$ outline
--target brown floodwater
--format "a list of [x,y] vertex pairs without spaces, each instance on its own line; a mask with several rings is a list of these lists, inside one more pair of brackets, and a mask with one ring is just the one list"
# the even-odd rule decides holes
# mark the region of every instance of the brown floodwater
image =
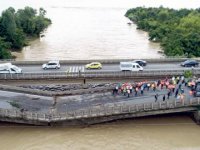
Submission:
[[76,0],[50,0],[52,1],[44,0],[37,1],[31,0],[14,0],[10,1],[2,1],[0,7],[0,11],[8,7],[12,6],[18,9],[28,5],[37,8],[42,7],[47,10],[47,16],[52,20],[53,24],[43,32],[44,37],[30,42],[30,46],[24,48],[21,53],[12,53],[16,55],[18,60],[49,60],[54,59],[59,60],[63,59],[67,60],[78,59],[99,59],[138,58],[136,59],[145,58],[159,58],[164,56],[157,51],[161,51],[160,44],[149,42],[147,33],[136,29],[136,24],[128,25],[129,20],[124,15],[129,8],[141,6],[152,7],[158,7],[162,5],[165,7],[182,8],[195,8],[199,6],[199,0],[185,1],[180,1],[182,2],[171,0],[139,0]]
[[50,150],[48,149],[65,150],[67,149],[72,150],[124,150],[126,149],[133,150],[200,150],[200,144],[199,140],[200,134],[200,126],[196,125],[191,118],[187,116],[173,115],[174,116],[154,117],[131,120],[124,120],[98,125],[94,125],[87,127],[41,127],[19,126],[0,126],[0,144],[2,150]]
[[[158,43],[153,43],[148,40],[148,34],[145,32],[136,29],[136,24],[128,25],[129,20],[123,16],[127,9],[118,8],[77,8],[72,8],[49,8],[49,14],[52,19],[53,24],[44,32],[45,37],[40,38],[30,42],[30,46],[23,48],[22,52],[18,53],[13,53],[17,58],[19,60],[49,60],[54,59],[58,60],[97,59],[106,59],[129,58],[157,58],[164,57],[157,52],[161,50]],[[61,16],[64,15],[62,20],[59,16]]]

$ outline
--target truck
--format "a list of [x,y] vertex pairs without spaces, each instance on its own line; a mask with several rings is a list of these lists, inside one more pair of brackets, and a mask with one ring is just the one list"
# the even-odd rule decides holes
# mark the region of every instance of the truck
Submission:
[[4,64],[0,64],[0,74],[15,74],[22,73],[22,69],[10,63],[2,63]]

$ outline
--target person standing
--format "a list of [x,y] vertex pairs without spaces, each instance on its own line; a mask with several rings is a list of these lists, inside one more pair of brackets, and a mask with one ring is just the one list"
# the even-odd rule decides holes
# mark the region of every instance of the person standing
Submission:
[[150,85],[150,83],[148,83],[147,86],[147,91],[149,91]]
[[133,88],[134,87],[130,86],[130,93],[132,93]]
[[185,78],[183,74],[181,77],[181,83],[184,84],[185,80]]
[[155,94],[155,102],[157,102],[158,98],[158,94]]
[[163,89],[163,83],[161,83],[161,89]]
[[176,97],[177,97],[179,90],[180,89],[176,89],[175,96]]
[[126,93],[126,88],[124,86],[123,90],[123,94],[125,97]]
[[184,89],[182,87],[181,92],[182,95],[184,93]]
[[178,86],[178,89],[181,90],[181,84],[182,86],[181,82]]
[[179,76],[177,76],[176,81],[176,82],[178,85],[180,80]]
[[174,75],[172,78],[172,81],[176,80],[175,79]]
[[130,89],[127,89],[127,92],[129,98],[130,96]]
[[144,86],[142,84],[141,89],[141,95],[143,95],[144,91]]
[[153,82],[152,87],[152,88],[155,93],[156,88],[156,84],[154,83]]
[[165,93],[163,96],[163,101],[165,101]]
[[172,91],[174,94],[175,89],[175,85],[173,83],[172,87]]
[[185,86],[188,86],[188,83],[189,81],[186,77],[184,81]]
[[167,99],[169,99],[171,92],[171,90],[168,90],[167,97]]
[[183,104],[184,102],[184,94],[180,94],[180,99]]
[[135,89],[135,96],[137,96],[138,88],[137,86]]

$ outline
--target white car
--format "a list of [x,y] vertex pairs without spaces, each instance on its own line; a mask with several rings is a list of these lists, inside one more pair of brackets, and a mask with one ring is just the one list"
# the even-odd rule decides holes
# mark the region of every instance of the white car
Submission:
[[46,64],[44,64],[43,63],[42,68],[46,70],[47,69],[60,69],[60,65],[59,61],[50,61]]

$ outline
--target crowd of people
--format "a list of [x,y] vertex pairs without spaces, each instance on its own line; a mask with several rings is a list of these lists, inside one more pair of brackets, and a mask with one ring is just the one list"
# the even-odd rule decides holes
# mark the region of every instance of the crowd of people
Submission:
[[[189,88],[190,93],[192,96],[195,84],[195,80],[191,79],[185,79],[184,76],[176,76],[178,77],[167,78],[163,80],[151,81],[146,81],[131,83],[121,83],[117,84],[115,88],[113,90],[113,96],[120,95],[120,94],[128,97],[133,96],[137,97],[138,96],[143,96],[145,92],[148,93],[153,93],[149,95],[153,95],[155,99],[155,103],[158,99],[158,97],[162,97],[163,102],[164,101],[172,96],[174,96],[174,98],[181,99],[179,100],[183,101],[185,97],[185,88]],[[166,91],[164,95],[163,92],[160,91]]]

